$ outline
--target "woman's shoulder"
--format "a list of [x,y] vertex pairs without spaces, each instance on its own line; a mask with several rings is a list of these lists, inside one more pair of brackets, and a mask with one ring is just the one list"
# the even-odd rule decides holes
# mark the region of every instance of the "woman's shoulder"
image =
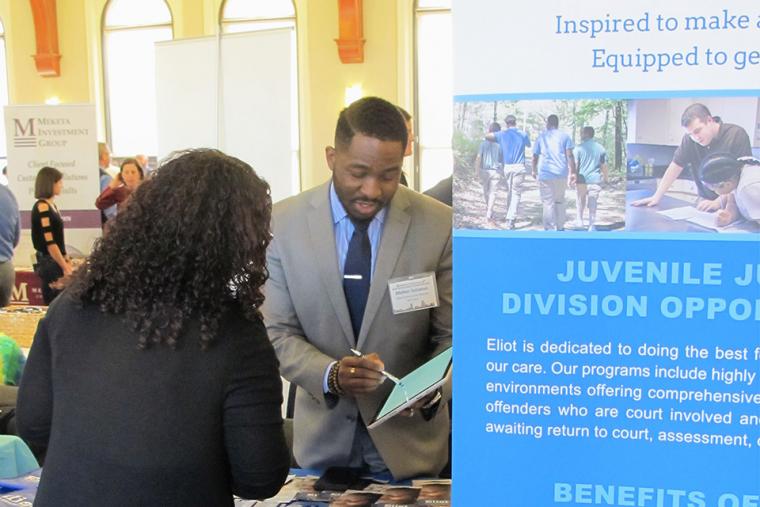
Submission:
[[48,202],[46,200],[42,199],[38,199],[34,204],[32,210],[33,211],[41,212],[45,212],[50,210],[50,206]]
[[58,314],[65,313],[72,311],[77,311],[95,309],[94,305],[90,304],[76,296],[74,291],[71,287],[67,287],[54,299],[48,307],[46,314],[46,316],[54,316]]
[[253,335],[258,336],[262,334],[266,337],[266,330],[260,315],[253,315],[245,310],[237,301],[226,303],[221,318],[222,320],[220,328],[233,336],[249,337]]
[[54,330],[66,330],[76,323],[88,322],[85,327],[91,327],[93,315],[98,311],[96,307],[83,301],[76,296],[70,288],[67,288],[53,300],[46,310],[44,319],[48,328]]
[[221,341],[224,340],[228,341],[231,348],[240,351],[248,351],[248,353],[260,353],[271,348],[271,344],[268,337],[262,318],[258,315],[252,315],[244,310],[238,303],[233,304],[229,304],[222,316],[222,321],[219,328],[220,332],[217,338]]

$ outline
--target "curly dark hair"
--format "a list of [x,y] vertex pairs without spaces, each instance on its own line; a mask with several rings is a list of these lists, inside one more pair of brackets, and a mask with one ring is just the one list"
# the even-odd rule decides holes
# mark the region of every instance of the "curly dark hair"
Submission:
[[97,242],[92,254],[74,276],[70,289],[76,299],[95,304],[104,312],[123,315],[125,321],[139,334],[138,346],[143,349],[162,342],[174,348],[184,325],[189,318],[199,318],[201,347],[206,349],[215,338],[226,307],[233,301],[237,301],[247,318],[253,320],[259,318],[259,308],[264,298],[261,288],[268,276],[266,268],[266,249],[271,239],[270,222],[272,204],[268,184],[245,162],[217,151],[204,149],[183,152],[166,162],[132,194],[127,204],[113,220],[107,234]]

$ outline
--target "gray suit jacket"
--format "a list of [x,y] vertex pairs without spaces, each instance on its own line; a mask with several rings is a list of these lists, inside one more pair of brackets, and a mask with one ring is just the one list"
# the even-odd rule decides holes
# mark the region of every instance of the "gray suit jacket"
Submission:
[[[311,468],[346,465],[349,458],[358,415],[368,424],[392,386],[387,381],[374,393],[354,399],[342,396],[336,404],[323,394],[323,373],[332,361],[350,354],[349,347],[355,347],[366,353],[377,352],[390,372],[402,377],[433,355],[451,345],[452,263],[451,240],[451,209],[432,199],[400,186],[389,205],[361,330],[355,343],[343,290],[335,244],[328,183],[276,204],[273,215],[274,238],[268,250],[269,279],[266,285],[266,299],[262,309],[269,335],[281,364],[281,375],[300,387],[296,399],[294,429],[294,455],[301,466]],[[370,431],[374,444],[395,478],[438,474],[447,461],[449,417],[444,407],[428,422],[419,413],[411,418],[397,416]],[[393,315],[388,290],[388,279],[431,271],[436,273],[440,304],[438,308]]]

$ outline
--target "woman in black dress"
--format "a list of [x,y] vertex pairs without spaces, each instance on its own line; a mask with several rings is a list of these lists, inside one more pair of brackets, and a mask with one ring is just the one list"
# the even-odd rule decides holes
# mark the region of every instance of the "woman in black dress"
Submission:
[[276,359],[258,310],[264,298],[261,289],[267,276],[265,251],[270,240],[271,201],[268,186],[246,163],[213,150],[190,151],[164,164],[131,195],[130,202],[112,221],[110,229],[47,312],[35,336],[18,393],[17,422],[20,435],[31,443],[48,447],[35,506],[225,506],[233,506],[233,493],[246,498],[266,498],[277,492],[285,480],[290,461],[281,418],[282,388]]
[[41,279],[42,293],[45,304],[49,305],[60,292],[56,285],[60,278],[72,274],[72,267],[70,259],[66,253],[63,221],[60,213],[55,203],[55,198],[61,193],[63,186],[63,174],[55,168],[45,166],[38,172],[35,182],[35,196],[37,200],[32,209],[31,216],[31,235],[36,254],[35,272]]

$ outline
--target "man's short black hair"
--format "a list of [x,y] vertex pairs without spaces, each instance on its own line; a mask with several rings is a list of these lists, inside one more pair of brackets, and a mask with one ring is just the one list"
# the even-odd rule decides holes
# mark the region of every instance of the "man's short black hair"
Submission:
[[489,126],[488,131],[489,133],[493,133],[498,132],[501,130],[501,127],[499,123],[497,122],[492,122]]
[[386,100],[376,97],[366,97],[356,101],[341,111],[337,123],[335,133],[335,148],[349,146],[354,136],[359,134],[384,141],[398,141],[403,148],[407,145],[408,135],[406,124],[402,115],[397,107]]
[[406,122],[407,122],[411,121],[412,117],[410,113],[400,106],[397,106],[398,111],[400,112]]
[[546,124],[551,127],[557,128],[559,124],[559,120],[557,115],[552,114],[547,117]]
[[507,126],[515,126],[516,124],[516,118],[515,116],[510,114],[511,115],[507,115],[504,121]]
[[595,131],[593,127],[591,126],[584,126],[582,130],[582,137],[586,138],[591,139],[595,136]]
[[704,105],[700,103],[694,103],[687,107],[684,111],[681,118],[681,123],[682,127],[688,127],[689,124],[696,119],[698,119],[705,123],[710,120],[712,116],[708,108]]

